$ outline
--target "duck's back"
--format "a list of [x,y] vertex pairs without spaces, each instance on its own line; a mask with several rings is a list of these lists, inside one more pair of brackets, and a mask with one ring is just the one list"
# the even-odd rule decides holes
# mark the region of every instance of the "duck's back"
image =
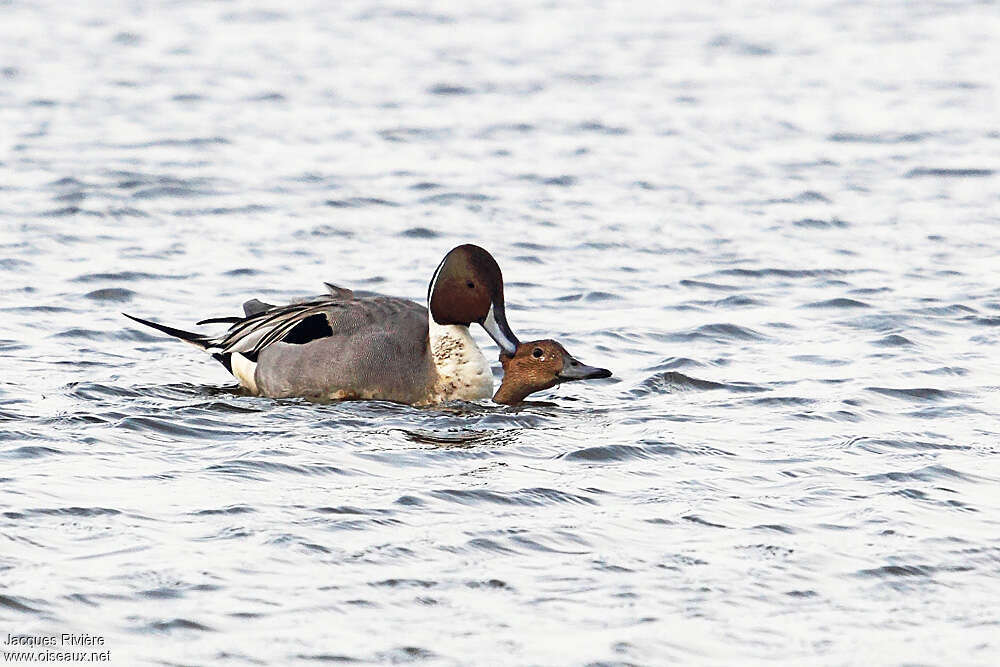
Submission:
[[410,300],[383,296],[337,298],[333,295],[321,309],[299,324],[291,334],[259,351],[254,372],[257,392],[272,397],[301,396],[320,398],[374,398],[410,403],[422,401],[434,379],[434,365],[428,347],[428,320],[426,308]]

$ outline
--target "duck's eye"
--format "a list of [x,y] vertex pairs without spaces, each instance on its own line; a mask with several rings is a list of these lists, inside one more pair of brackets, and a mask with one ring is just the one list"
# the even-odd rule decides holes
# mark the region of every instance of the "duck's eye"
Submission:
[[475,288],[475,284],[471,281],[468,281],[466,284],[468,288],[473,289]]
[[544,353],[542,349],[537,347],[535,348],[534,348],[532,352],[532,356],[535,358],[540,358],[542,357]]

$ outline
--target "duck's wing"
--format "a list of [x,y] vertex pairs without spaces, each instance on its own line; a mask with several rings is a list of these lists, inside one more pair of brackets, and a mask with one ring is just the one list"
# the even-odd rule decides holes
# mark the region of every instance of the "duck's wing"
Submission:
[[322,321],[329,322],[328,314],[344,308],[344,302],[334,298],[319,298],[306,301],[263,309],[267,304],[254,300],[244,305],[248,315],[243,318],[236,318],[231,327],[222,335],[209,340],[209,352],[226,355],[238,352],[253,360],[266,347],[291,335],[292,339],[309,336],[316,337],[328,335],[329,325],[322,327]]
[[418,321],[426,324],[426,308],[408,299],[382,296],[367,298],[346,297],[345,290],[337,295],[330,295],[261,311],[236,321],[225,334],[211,340],[209,349],[211,353],[230,354],[237,352],[253,360],[267,347],[279,342],[303,344],[322,338],[348,336],[361,331],[383,330],[388,331],[394,330],[404,321]]

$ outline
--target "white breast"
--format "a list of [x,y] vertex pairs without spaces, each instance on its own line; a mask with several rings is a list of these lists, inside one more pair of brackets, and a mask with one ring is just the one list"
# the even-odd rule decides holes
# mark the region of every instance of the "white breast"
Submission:
[[429,318],[429,334],[432,356],[438,375],[430,402],[438,402],[452,400],[474,400],[491,397],[493,392],[492,374],[488,362],[472,337],[468,327],[457,325],[439,325]]

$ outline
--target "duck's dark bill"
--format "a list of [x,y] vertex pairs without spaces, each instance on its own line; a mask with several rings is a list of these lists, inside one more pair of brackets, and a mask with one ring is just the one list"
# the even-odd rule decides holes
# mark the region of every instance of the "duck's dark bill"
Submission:
[[562,380],[566,381],[605,378],[612,376],[611,370],[586,365],[567,355],[564,359],[563,369],[559,372],[558,377]]

